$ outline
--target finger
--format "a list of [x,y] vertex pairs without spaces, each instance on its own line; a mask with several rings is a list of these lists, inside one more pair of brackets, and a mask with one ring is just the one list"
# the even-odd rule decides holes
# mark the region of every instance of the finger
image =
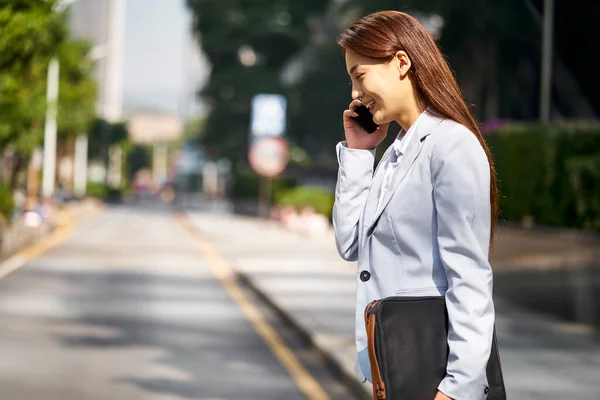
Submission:
[[356,117],[359,115],[352,109],[347,109],[349,110],[345,110],[343,114],[344,114],[344,116],[349,118],[352,117]]
[[351,109],[352,109],[361,105],[362,105],[362,101],[359,99],[355,99],[350,103],[348,108]]

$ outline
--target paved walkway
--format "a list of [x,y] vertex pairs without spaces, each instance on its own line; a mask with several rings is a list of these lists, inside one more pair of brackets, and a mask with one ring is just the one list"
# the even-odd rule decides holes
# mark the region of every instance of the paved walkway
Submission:
[[193,239],[176,221],[170,212],[148,212],[112,207],[98,217],[77,226],[64,242],[0,280],[0,400],[280,400],[300,400],[306,398],[267,347],[239,307],[214,277],[211,264],[198,250]]
[[[296,325],[312,338],[313,342],[349,376],[353,377],[354,346],[353,333],[356,264],[343,261],[337,254],[332,233],[313,238],[285,230],[275,224],[255,219],[224,215],[189,213],[189,217],[198,231],[213,243],[216,248],[246,280],[266,297]],[[600,342],[589,326],[563,323],[513,307],[496,298],[497,320],[497,333],[509,399],[513,400],[598,400],[600,392]],[[581,261],[582,251],[596,247],[567,236],[538,235],[529,242],[520,229],[503,228],[499,237],[493,263],[496,269],[511,269],[522,263],[538,268],[547,268]],[[550,253],[563,257],[558,264],[553,257],[545,257]],[[363,384],[365,394],[370,395],[370,384]],[[590,249],[584,257],[593,257]]]

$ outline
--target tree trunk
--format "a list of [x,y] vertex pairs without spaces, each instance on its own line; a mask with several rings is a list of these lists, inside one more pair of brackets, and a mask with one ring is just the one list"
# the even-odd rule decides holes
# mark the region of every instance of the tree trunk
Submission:
[[16,161],[11,175],[10,182],[9,186],[11,191],[13,191],[17,188],[19,174],[22,169],[24,163],[24,159],[22,156],[18,155],[17,157],[16,155]]
[[40,190],[40,169],[35,164],[35,156],[31,156],[28,165],[26,192],[27,192],[27,197],[37,197]]

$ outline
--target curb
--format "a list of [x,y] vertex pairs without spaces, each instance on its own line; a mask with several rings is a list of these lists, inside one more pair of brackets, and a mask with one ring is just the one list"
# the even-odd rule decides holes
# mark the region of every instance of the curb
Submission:
[[265,293],[254,284],[251,278],[246,274],[233,267],[234,272],[237,280],[256,295],[284,321],[284,322],[295,330],[305,342],[309,344],[324,360],[327,367],[348,386],[354,395],[363,400],[372,400],[372,395],[371,391],[366,389],[356,378],[353,372],[348,371],[330,354],[318,344],[308,330],[303,327],[292,315],[286,312],[274,301]]
[[101,212],[103,208],[95,206],[91,212],[74,212],[71,210],[62,210],[63,213],[55,224],[46,226],[46,232],[34,235],[25,242],[27,244],[16,247],[12,252],[3,253],[0,259],[0,279],[4,278],[45,253],[49,250],[61,244],[72,235],[76,229],[81,228],[82,224],[88,222],[95,216]]
[[[16,226],[7,226],[0,234],[2,238],[0,245],[0,262],[5,262],[16,256],[26,249],[48,238],[58,230],[90,217],[102,209],[99,206],[90,202],[85,203],[83,201],[78,204],[78,209],[73,209],[68,206],[64,208],[56,210],[56,214],[53,221],[49,222],[43,222],[38,226],[34,227],[24,225],[23,220],[17,228],[18,232],[10,230]],[[10,246],[6,247],[5,242],[6,236],[16,235],[21,237]]]

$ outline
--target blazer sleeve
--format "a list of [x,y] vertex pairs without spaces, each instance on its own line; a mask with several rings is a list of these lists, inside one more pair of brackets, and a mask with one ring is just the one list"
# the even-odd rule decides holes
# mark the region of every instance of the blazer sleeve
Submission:
[[346,142],[339,142],[336,149],[339,167],[335,193],[335,198],[332,217],[337,249],[342,259],[355,262],[358,258],[358,224],[366,203],[372,180],[375,157],[375,150],[367,150],[351,149],[347,147]]
[[491,349],[495,315],[492,296],[493,278],[489,261],[490,219],[490,171],[488,159],[476,136],[464,127],[460,126],[440,134],[439,141],[434,143],[431,161],[434,200],[437,218],[437,236],[440,258],[446,272],[448,287],[445,297],[449,322],[448,344],[449,354],[446,375],[438,387],[441,392],[454,399],[463,400],[482,400],[488,396],[486,369]]

